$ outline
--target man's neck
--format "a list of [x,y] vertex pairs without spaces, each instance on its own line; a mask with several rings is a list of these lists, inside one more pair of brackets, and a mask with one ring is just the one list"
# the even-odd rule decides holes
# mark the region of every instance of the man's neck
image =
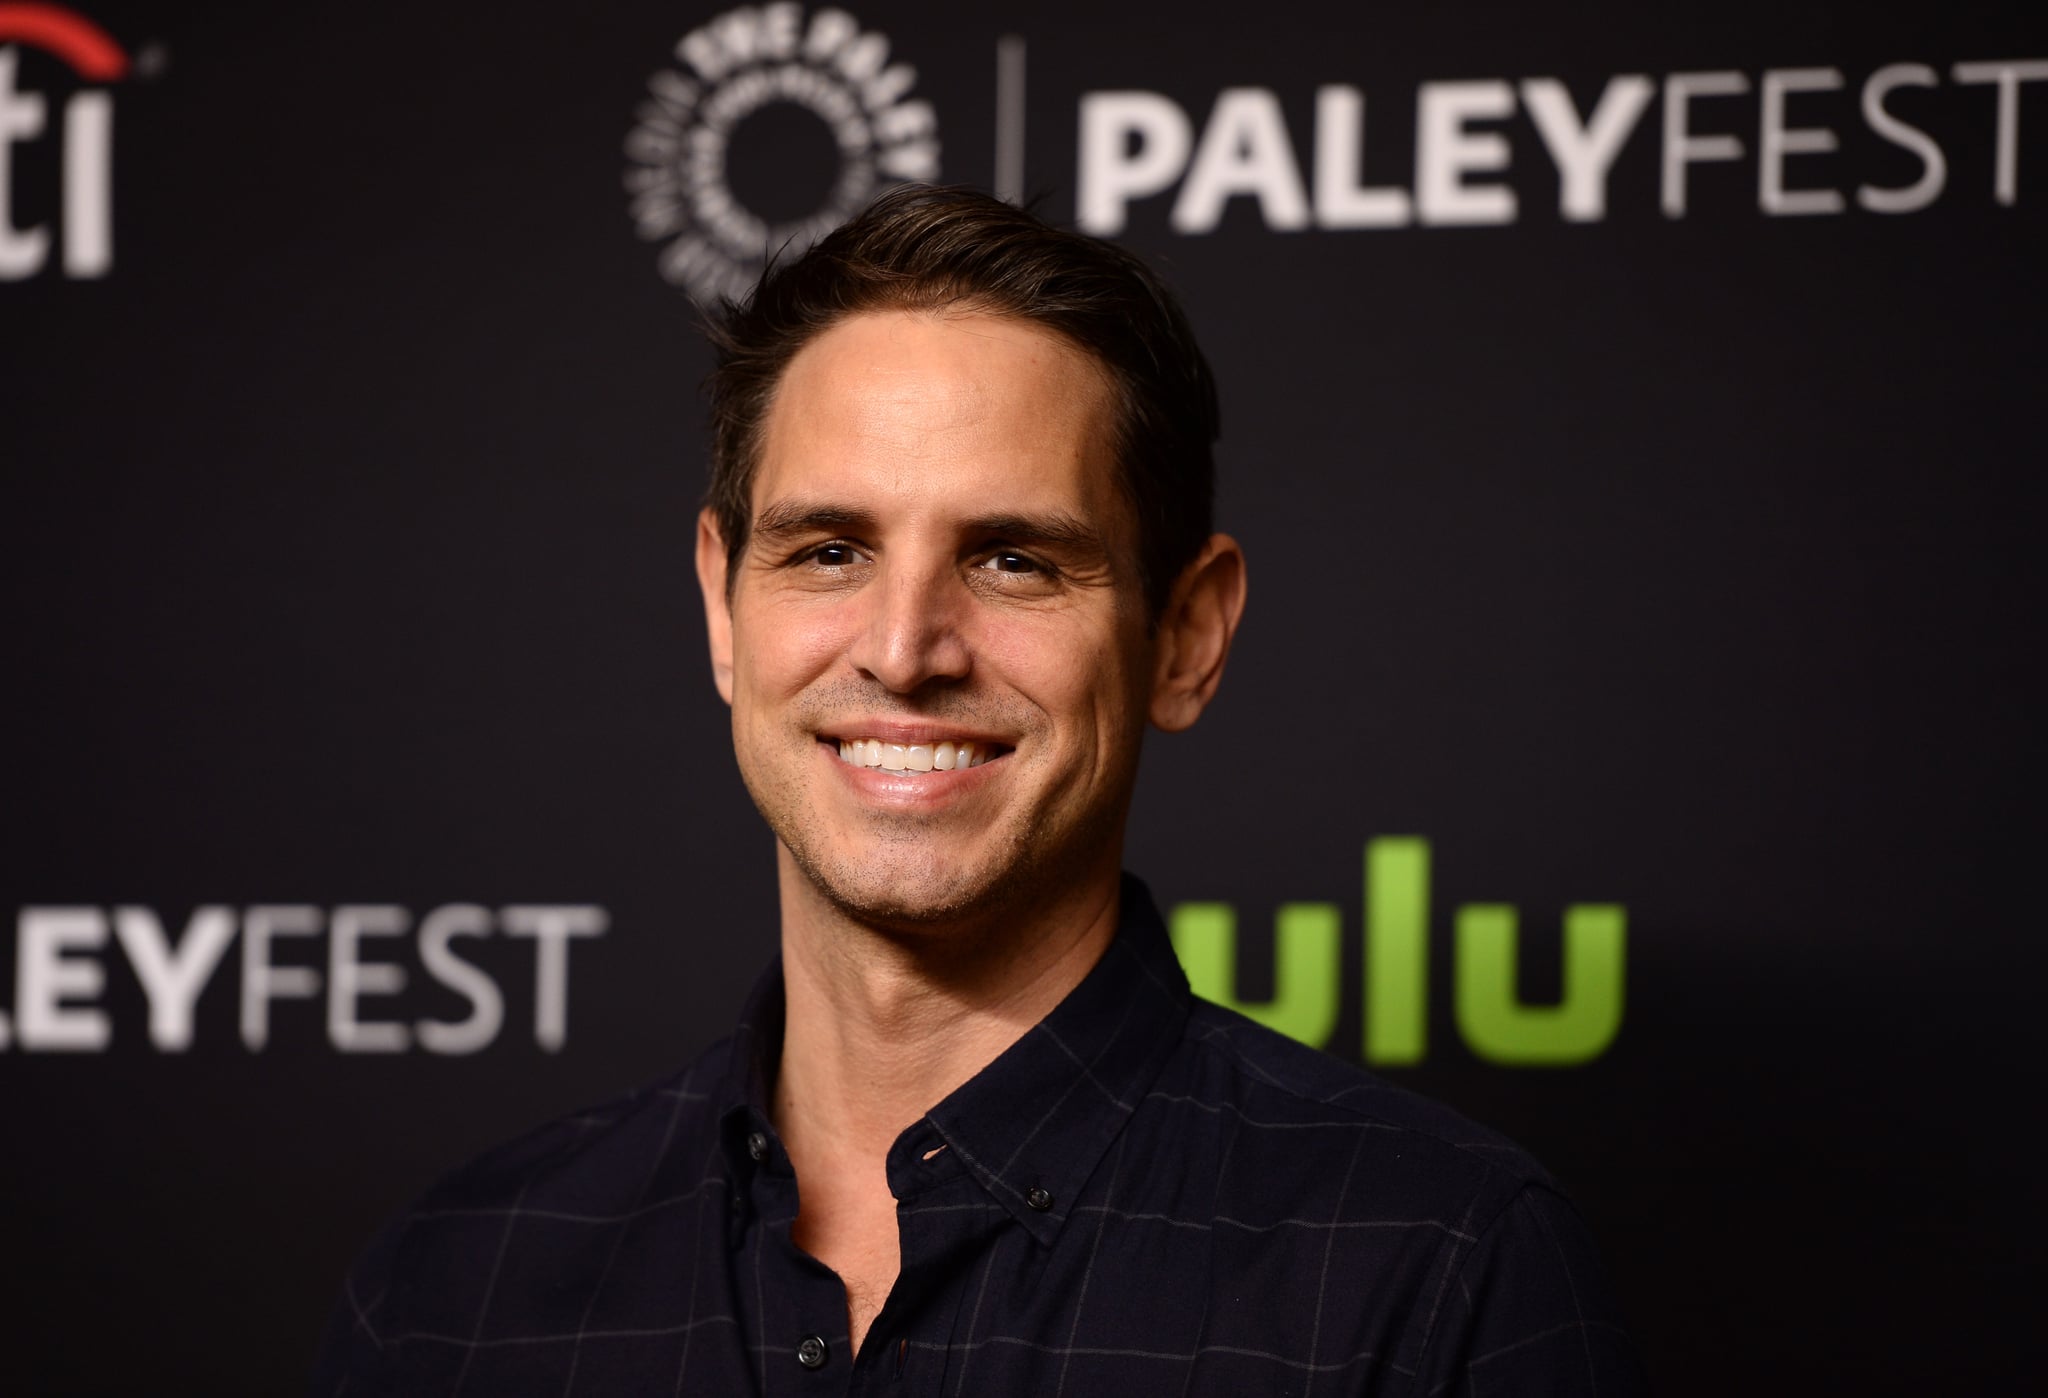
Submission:
[[782,944],[787,1013],[773,1115],[801,1176],[805,1158],[864,1157],[877,1167],[897,1134],[982,1069],[1049,1013],[1090,971],[1114,936],[1119,912],[1119,885],[1113,864],[1107,876],[1084,881],[1068,896],[1040,903],[997,924],[896,933],[864,926],[820,898],[784,855]]
[[897,1224],[885,1159],[898,1134],[995,1059],[1049,1013],[1091,970],[1114,936],[1119,910],[1119,880],[1113,851],[1106,876],[1074,881],[1069,895],[972,926],[903,933],[862,925],[819,897],[784,850],[781,854],[785,1029],[771,1112],[801,1188],[793,1241],[838,1273],[847,1288],[849,1336],[855,1352],[892,1288],[899,1269]]

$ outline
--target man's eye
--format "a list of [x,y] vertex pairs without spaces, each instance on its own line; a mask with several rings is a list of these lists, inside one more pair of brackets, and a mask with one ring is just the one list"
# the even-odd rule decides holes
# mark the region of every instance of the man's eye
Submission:
[[992,555],[982,566],[994,571],[1019,574],[1033,573],[1041,571],[1040,565],[1034,560],[1021,554],[1010,552],[999,552]]
[[831,543],[816,547],[809,552],[808,561],[819,566],[835,568],[849,566],[859,561],[858,552],[850,545],[842,543]]

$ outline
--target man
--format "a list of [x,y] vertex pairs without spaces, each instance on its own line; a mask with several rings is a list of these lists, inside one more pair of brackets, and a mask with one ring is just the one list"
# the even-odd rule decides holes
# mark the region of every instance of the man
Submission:
[[899,1392],[907,1394],[1632,1393],[1641,1378],[1581,1223],[1525,1155],[1454,1116],[1190,996],[1148,892],[1119,866],[1143,728],[1186,729],[1214,696],[1246,594],[1241,550],[1210,527],[1214,384],[1178,308],[1135,258],[971,192],[913,189],[895,193],[765,280],[716,332],[713,484],[696,540],[713,664],[743,778],[777,838],[782,950],[729,1039],[670,1082],[535,1133],[443,1182],[374,1244],[348,1285],[320,1361],[320,1391],[502,1394]]

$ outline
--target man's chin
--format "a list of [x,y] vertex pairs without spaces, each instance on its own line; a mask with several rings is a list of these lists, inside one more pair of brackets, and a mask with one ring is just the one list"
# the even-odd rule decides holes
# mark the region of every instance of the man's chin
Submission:
[[785,845],[801,873],[821,897],[845,917],[871,927],[914,935],[985,923],[1007,912],[1021,871],[998,860],[949,858],[932,851],[895,848],[879,854],[819,853]]

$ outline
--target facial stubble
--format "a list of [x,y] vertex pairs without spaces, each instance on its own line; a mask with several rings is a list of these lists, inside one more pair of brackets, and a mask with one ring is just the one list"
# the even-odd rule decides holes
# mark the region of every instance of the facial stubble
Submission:
[[[1008,807],[1006,829],[981,831],[966,862],[961,861],[949,824],[973,820],[971,812],[858,811],[860,850],[850,854],[837,849],[815,789],[820,775],[803,764],[766,772],[742,764],[742,775],[755,804],[809,886],[842,917],[873,930],[907,937],[1013,925],[1047,903],[1049,896],[1088,877],[1090,860],[1119,842],[1135,776],[1136,754],[1133,750],[1099,800],[1062,829],[1059,811],[1037,801],[1024,810]],[[893,708],[898,715],[980,731],[1019,732],[1026,751],[1042,729],[1026,714],[992,713],[988,703],[961,704],[956,694],[917,708],[874,704],[871,693],[843,694],[836,688],[816,696],[795,719],[803,732],[816,732],[825,714]],[[1021,780],[1023,772],[990,772],[995,781]],[[1002,765],[1029,760],[1014,752],[997,760]],[[1118,736],[1135,749],[1142,731]],[[1056,801],[1063,792],[1058,787],[1044,794]]]

